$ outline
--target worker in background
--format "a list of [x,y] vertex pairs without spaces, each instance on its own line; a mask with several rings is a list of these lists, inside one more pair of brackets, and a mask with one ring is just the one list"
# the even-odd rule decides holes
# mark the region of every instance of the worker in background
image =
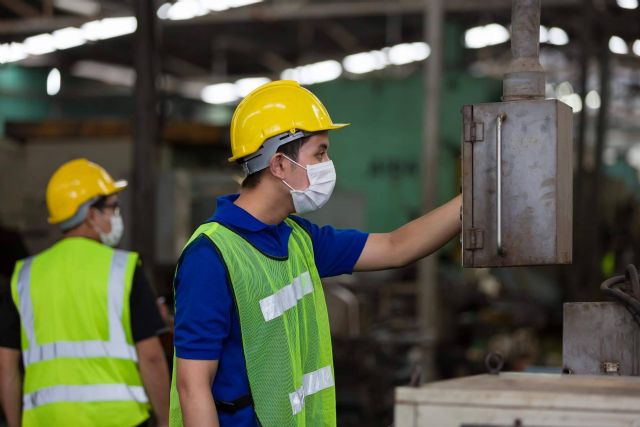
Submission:
[[292,81],[277,81],[262,86],[251,93],[238,105],[231,122],[231,161],[239,161],[246,173],[240,194],[219,197],[214,216],[196,230],[181,255],[174,280],[176,299],[175,336],[176,361],[172,386],[170,425],[254,427],[336,426],[334,377],[330,331],[321,278],[359,271],[382,270],[406,265],[430,254],[460,232],[460,197],[390,233],[368,234],[354,230],[341,230],[328,226],[320,227],[293,213],[303,214],[320,208],[330,199],[336,180],[336,173],[329,155],[330,144],[328,131],[343,128],[345,124],[334,124],[322,103],[311,92]]
[[[128,427],[147,425],[150,402],[160,427],[168,424],[169,369],[157,336],[165,327],[158,312],[154,295],[143,274],[138,254],[114,249],[123,233],[117,193],[126,187],[126,181],[115,182],[103,168],[85,159],[76,159],[62,165],[53,175],[48,183],[46,196],[50,223],[59,226],[64,237],[51,247],[37,255],[17,262],[11,280],[11,296],[0,309],[0,392],[3,407],[9,426],[86,427]],[[20,355],[24,366],[24,381],[20,369]]]

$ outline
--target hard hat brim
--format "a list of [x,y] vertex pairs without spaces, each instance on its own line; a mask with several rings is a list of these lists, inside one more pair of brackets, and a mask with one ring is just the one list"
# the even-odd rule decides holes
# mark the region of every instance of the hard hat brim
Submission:
[[110,194],[113,194],[118,192],[124,189],[128,186],[128,182],[125,180],[119,180],[114,183],[114,185],[115,191],[112,193]]
[[[321,129],[312,132],[321,132],[340,129],[348,126],[352,124],[350,123],[337,123],[333,124],[329,127],[325,129]],[[245,155],[243,155],[233,156],[228,158],[228,162],[231,162],[236,161],[246,156],[250,154]],[[300,129],[303,130],[305,129]]]

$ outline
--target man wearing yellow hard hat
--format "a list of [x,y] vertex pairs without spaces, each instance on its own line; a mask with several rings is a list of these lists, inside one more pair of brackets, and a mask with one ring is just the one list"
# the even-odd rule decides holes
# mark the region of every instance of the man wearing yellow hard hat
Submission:
[[328,316],[320,279],[354,271],[379,270],[403,266],[431,253],[460,232],[460,197],[390,233],[368,234],[355,230],[341,230],[328,226],[320,227],[292,213],[309,212],[322,207],[329,199],[336,183],[336,172],[328,154],[330,145],[328,131],[339,129],[347,125],[333,123],[323,104],[311,92],[292,81],[276,81],[262,86],[248,95],[236,109],[231,122],[231,161],[239,162],[247,174],[239,194],[218,198],[215,215],[195,231],[181,255],[174,282],[176,298],[175,338],[176,361],[171,396],[170,425],[255,427],[336,426],[334,375]]
[[[9,426],[88,427],[129,427],[146,425],[149,418],[149,405],[153,406],[159,426],[167,425],[169,387],[168,370],[158,335],[164,328],[151,290],[143,274],[137,253],[113,249],[120,239],[124,230],[116,194],[127,186],[126,181],[115,181],[102,167],[85,159],[68,161],[55,171],[47,186],[46,198],[50,223],[60,227],[64,237],[41,254],[17,262],[11,281],[11,296],[0,308],[0,389],[3,407]],[[24,366],[24,380],[20,372],[20,355]]]

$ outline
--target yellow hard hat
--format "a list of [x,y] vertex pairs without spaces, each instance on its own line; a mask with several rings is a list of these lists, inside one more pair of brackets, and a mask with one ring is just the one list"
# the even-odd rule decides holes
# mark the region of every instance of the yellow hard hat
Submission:
[[72,217],[81,205],[96,197],[103,196],[108,196],[118,192],[125,188],[128,183],[124,180],[116,181],[100,166],[83,158],[68,161],[57,169],[48,182],[46,193],[46,201],[49,214],[48,223],[55,224],[62,222]]
[[349,124],[334,124],[322,102],[311,92],[303,87],[296,81],[281,80],[264,84],[247,95],[237,107],[232,117],[230,134],[232,155],[228,161],[234,161],[254,153],[260,149],[265,140],[287,132],[294,133],[298,131],[315,132],[339,129]]

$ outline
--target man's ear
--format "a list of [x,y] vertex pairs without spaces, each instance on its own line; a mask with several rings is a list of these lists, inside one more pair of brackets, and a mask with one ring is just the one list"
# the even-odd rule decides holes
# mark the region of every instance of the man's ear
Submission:
[[283,155],[275,154],[270,160],[269,165],[269,169],[272,175],[280,179],[284,179],[286,176],[286,171],[287,173],[285,162],[287,162]]

